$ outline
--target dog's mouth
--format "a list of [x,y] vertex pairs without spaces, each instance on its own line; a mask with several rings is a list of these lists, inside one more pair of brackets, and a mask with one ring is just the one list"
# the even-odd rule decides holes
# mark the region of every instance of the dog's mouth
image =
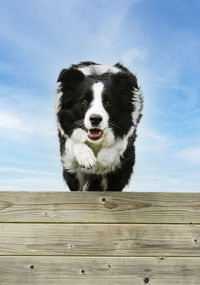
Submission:
[[88,137],[93,140],[97,140],[101,138],[103,135],[103,131],[97,128],[92,128],[94,129],[89,129],[88,132]]

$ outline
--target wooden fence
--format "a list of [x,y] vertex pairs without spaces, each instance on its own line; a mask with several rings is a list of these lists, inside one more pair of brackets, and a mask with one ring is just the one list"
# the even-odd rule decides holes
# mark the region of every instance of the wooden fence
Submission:
[[184,285],[200,284],[200,193],[142,193],[92,192],[88,193],[76,192],[0,192],[0,285],[65,285],[138,285],[145,284],[158,285],[173,284]]

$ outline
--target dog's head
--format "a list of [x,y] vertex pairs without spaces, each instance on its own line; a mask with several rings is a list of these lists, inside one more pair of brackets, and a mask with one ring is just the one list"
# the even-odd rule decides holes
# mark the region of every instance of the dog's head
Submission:
[[78,65],[73,65],[68,69],[63,69],[60,74],[57,81],[60,83],[58,88],[57,107],[56,105],[59,131],[62,136],[71,136],[75,130],[80,129],[85,132],[85,137],[88,142],[93,143],[100,143],[104,137],[112,134],[113,138],[122,137],[127,134],[132,127],[136,127],[141,116],[142,104],[142,96],[138,86],[136,77],[119,63],[112,67],[108,67],[92,63],[82,63]]

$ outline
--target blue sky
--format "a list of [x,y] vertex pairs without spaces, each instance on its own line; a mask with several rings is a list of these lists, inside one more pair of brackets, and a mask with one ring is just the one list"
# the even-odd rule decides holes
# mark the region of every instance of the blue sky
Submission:
[[79,61],[90,60],[108,64],[113,64],[119,61],[128,66],[138,77],[139,83],[144,93],[145,105],[143,118],[139,127],[136,148],[136,162],[135,171],[127,191],[200,191],[200,67],[200,2],[196,0],[170,0],[166,1],[158,0],[104,0],[100,1],[94,0],[50,0],[46,1],[36,0],[18,0],[12,1],[0,0],[0,190],[52,190],[57,191],[66,189],[62,177],[59,157],[54,106],[57,75],[61,69]]

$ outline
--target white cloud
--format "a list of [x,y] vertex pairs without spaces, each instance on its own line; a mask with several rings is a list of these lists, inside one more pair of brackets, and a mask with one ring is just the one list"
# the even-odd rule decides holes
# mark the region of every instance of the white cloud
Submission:
[[[56,2],[51,0],[47,2],[36,0],[34,4],[26,1],[21,5],[16,5],[15,15],[13,15],[11,9],[12,5],[8,4],[1,7],[0,16],[0,34],[7,40],[16,46],[16,50],[23,53],[23,70],[26,70],[50,86],[57,75],[59,69],[65,66],[78,61],[89,60],[104,60],[108,63],[113,63],[116,59],[119,60],[119,55],[114,50],[114,46],[119,44],[118,40],[122,31],[122,24],[130,8],[142,0],[124,0],[98,1],[83,1],[79,0],[75,1],[60,1]],[[83,15],[89,15],[89,17],[83,17]],[[19,21],[18,13],[21,16]],[[30,71],[27,66],[31,66]],[[80,42],[81,44],[81,54],[80,51]],[[18,53],[15,54],[17,59]]]
[[16,110],[15,112],[8,110],[0,110],[0,130],[2,130],[0,133],[0,137],[8,138],[10,140],[16,141],[29,144],[31,140],[32,142],[36,140],[38,141],[42,139],[44,144],[44,140],[54,140],[57,136],[56,125],[56,118],[54,117],[53,110],[47,111],[45,108],[44,114],[41,110],[41,113],[34,113],[34,109],[31,114],[25,110]]
[[60,179],[54,179],[50,178],[46,179],[42,177],[43,178],[39,178],[31,179],[33,178],[15,179],[10,179],[10,181],[1,181],[0,186],[0,191],[64,191],[69,190],[60,176]]
[[0,93],[4,95],[0,99],[0,130],[1,128],[0,136],[14,141],[23,142],[29,142],[34,139],[48,139],[56,136],[56,120],[54,108],[54,104],[55,98],[53,98],[54,91],[47,96],[39,96],[35,91],[31,91],[21,88],[15,88],[8,86],[0,85]]
[[131,65],[135,60],[140,60],[144,61],[146,58],[147,54],[147,50],[146,50],[143,48],[138,48],[134,47],[134,48],[129,49],[123,52],[122,57],[121,55],[122,61],[123,63],[127,65]]
[[29,132],[31,131],[30,127],[25,126],[24,122],[19,118],[15,115],[10,113],[9,112],[0,110],[0,128],[7,129]]
[[194,146],[186,148],[187,149],[184,149],[176,154],[176,157],[186,161],[190,163],[200,164],[200,145],[194,145]]
[[54,175],[52,176],[56,175],[60,175],[59,173],[53,172],[44,171],[32,170],[23,169],[19,168],[7,167],[0,167],[0,172],[7,172],[11,173],[9,172],[20,173],[29,174],[44,175],[49,175],[51,176]]
[[144,113],[144,118],[142,118],[141,122],[138,126],[137,133],[138,136],[136,140],[136,146],[137,152],[142,153],[147,152],[152,153],[156,153],[158,154],[159,152],[163,153],[163,151],[169,151],[174,146],[175,142],[173,138],[169,135],[165,133],[160,130],[155,130],[153,125],[151,126],[148,121],[148,114],[147,117]]

